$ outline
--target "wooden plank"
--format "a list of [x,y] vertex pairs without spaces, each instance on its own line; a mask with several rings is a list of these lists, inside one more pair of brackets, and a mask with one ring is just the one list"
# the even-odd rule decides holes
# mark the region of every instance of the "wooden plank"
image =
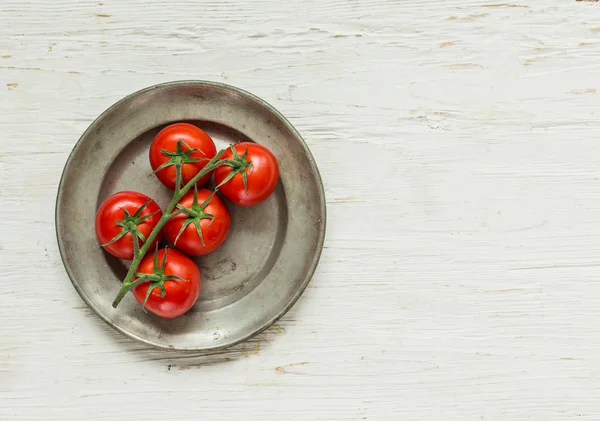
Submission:
[[[600,128],[598,103],[600,60],[600,5],[592,2],[453,0],[242,1],[70,0],[4,0],[0,8],[0,257],[0,419],[5,420],[211,420],[512,420],[600,420],[598,346],[600,242]],[[328,202],[328,233],[321,263],[305,295],[281,321],[253,341],[209,357],[153,351],[111,330],[88,309],[71,286],[60,261],[54,234],[54,200],[62,168],[74,143],[93,119],[114,102],[141,87],[176,79],[207,79],[233,84],[259,95],[283,112],[306,138],[322,173]]]

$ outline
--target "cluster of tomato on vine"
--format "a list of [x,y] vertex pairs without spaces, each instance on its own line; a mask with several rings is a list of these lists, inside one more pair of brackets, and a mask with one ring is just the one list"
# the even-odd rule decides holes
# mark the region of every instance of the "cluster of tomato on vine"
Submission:
[[[99,243],[107,252],[122,260],[132,260],[129,269],[112,307],[117,306],[130,290],[146,310],[163,317],[172,318],[184,314],[192,308],[200,293],[201,275],[197,265],[189,256],[200,256],[213,252],[225,242],[231,227],[231,218],[225,202],[219,194],[235,205],[252,206],[261,203],[273,193],[279,178],[279,167],[275,156],[264,146],[250,142],[237,143],[218,152],[211,137],[197,126],[187,123],[174,123],[162,129],[153,140],[149,152],[150,165],[160,183],[174,191],[171,201],[163,211],[154,199],[135,191],[120,191],[105,199],[96,213],[95,228]],[[215,189],[204,188],[212,176]],[[159,247],[164,238],[173,247]]]

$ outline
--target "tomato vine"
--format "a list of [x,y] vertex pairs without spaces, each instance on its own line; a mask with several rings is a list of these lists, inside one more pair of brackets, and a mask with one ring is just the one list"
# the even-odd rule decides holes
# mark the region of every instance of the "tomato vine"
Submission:
[[175,166],[176,172],[176,184],[174,193],[170,202],[158,223],[152,231],[147,237],[141,246],[137,247],[137,241],[134,241],[134,256],[127,274],[119,291],[112,304],[112,306],[116,308],[127,293],[141,282],[146,282],[151,279],[141,279],[133,281],[140,263],[154,240],[158,235],[170,218],[183,212],[180,208],[174,212],[178,202],[201,178],[221,165],[227,165],[232,166],[232,162],[228,160],[219,160],[226,149],[220,150],[188,183],[182,186],[182,176],[181,172],[182,164],[188,161],[182,158],[183,152],[181,146],[186,144],[179,140],[177,152],[182,152],[169,155],[170,159],[166,165],[162,165],[160,169],[170,165]]

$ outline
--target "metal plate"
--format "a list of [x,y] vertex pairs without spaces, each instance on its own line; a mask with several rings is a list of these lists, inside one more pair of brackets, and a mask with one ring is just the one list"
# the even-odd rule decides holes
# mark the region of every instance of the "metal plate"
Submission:
[[[92,123],[75,146],[65,166],[57,195],[56,224],[58,244],[65,267],[74,286],[86,303],[107,323],[131,337],[156,347],[175,350],[204,351],[220,349],[242,341],[266,328],[284,314],[300,296],[310,280],[318,262],[325,235],[325,201],[322,183],[312,155],[299,134],[287,120],[271,106],[253,95],[228,85],[199,81],[181,81],[154,86],[132,94],[111,107]],[[148,149],[155,134],[164,126],[177,121],[192,122],[210,134],[219,149],[238,141],[253,141],[267,146],[277,158],[280,166],[280,182],[272,196],[257,206],[245,208],[226,202],[232,218],[231,233],[222,247],[208,256],[196,258],[202,277],[200,297],[192,310],[179,318],[168,320],[143,311],[130,293],[115,310],[110,305],[127,270],[127,263],[110,256],[99,247],[94,232],[95,211],[106,197],[120,190],[137,190],[153,198],[165,209],[173,193],[161,185],[152,173],[148,158]]]

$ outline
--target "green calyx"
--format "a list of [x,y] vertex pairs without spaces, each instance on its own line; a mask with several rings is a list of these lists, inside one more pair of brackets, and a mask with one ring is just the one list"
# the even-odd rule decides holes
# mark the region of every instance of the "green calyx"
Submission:
[[[208,158],[197,158],[191,157],[192,154],[198,151],[204,155],[204,152],[198,148],[191,148],[187,143],[182,140],[179,140],[176,145],[176,151],[171,151],[163,149],[162,148],[161,153],[170,159],[154,170],[154,174],[170,166],[175,166],[177,175],[177,184],[176,189],[179,190],[181,183],[181,169],[183,164],[188,164],[203,161],[208,161]],[[188,150],[183,150],[184,145]]]
[[[198,148],[191,148],[187,143],[182,140],[179,140],[176,145],[176,151],[171,151],[163,149],[162,148],[161,153],[170,159],[164,163],[157,168],[154,172],[155,173],[169,166],[174,165],[180,165],[184,163],[193,163],[198,162],[204,160],[209,160],[206,158],[195,158],[191,157],[192,154],[198,151],[204,155],[204,153]],[[182,150],[184,145],[188,150]]]
[[155,288],[159,288],[162,298],[166,295],[164,284],[166,281],[173,280],[177,280],[185,282],[189,281],[174,275],[165,275],[166,257],[167,259],[168,249],[165,249],[161,263],[158,262],[158,243],[154,255],[153,273],[148,274],[146,273],[137,273],[134,275],[138,278],[128,286],[128,291],[145,282],[149,282],[150,283],[142,306],[146,312],[145,306],[151,294]]
[[197,186],[194,186],[194,192],[193,201],[191,207],[187,208],[180,204],[177,204],[176,208],[177,208],[176,214],[185,214],[186,218],[183,223],[173,244],[176,245],[179,238],[184,231],[190,224],[194,225],[203,246],[205,246],[200,221],[203,219],[211,219],[209,225],[214,221],[214,215],[205,212],[204,210],[217,191],[215,191],[200,204],[198,204],[198,193]]
[[248,153],[248,148],[241,157],[233,145],[230,146],[233,155],[233,159],[226,159],[222,160],[223,163],[231,168],[231,172],[228,175],[217,187],[217,188],[223,185],[233,178],[236,174],[240,173],[241,174],[244,187],[245,191],[247,191],[247,172],[251,170],[253,166],[253,163],[247,159]]
[[122,230],[108,242],[100,245],[103,247],[107,246],[123,238],[127,233],[131,233],[133,239],[134,251],[134,255],[136,254],[139,247],[139,240],[143,243],[147,240],[138,228],[138,225],[147,219],[155,215],[158,211],[142,216],[140,216],[151,200],[139,207],[135,213],[131,215],[128,210],[124,208],[124,218],[114,223],[122,228]]

